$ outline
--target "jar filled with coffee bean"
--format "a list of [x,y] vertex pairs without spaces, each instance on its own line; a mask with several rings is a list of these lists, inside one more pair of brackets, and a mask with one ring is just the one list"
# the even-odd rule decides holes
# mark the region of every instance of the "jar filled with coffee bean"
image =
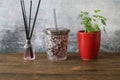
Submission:
[[67,49],[68,39],[68,35],[70,31],[69,29],[64,29],[66,28],[62,29],[57,29],[57,30],[53,28],[48,28],[45,30],[46,36],[46,50],[48,59],[53,61],[62,60],[66,60],[67,58]]

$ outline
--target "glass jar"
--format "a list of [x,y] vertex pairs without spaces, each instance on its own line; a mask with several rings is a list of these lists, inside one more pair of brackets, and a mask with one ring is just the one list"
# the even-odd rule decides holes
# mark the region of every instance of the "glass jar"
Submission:
[[67,58],[67,51],[68,37],[68,33],[71,31],[69,29],[65,29],[64,27],[64,29],[62,28],[57,30],[53,28],[48,28],[45,30],[46,36],[46,47],[47,55],[48,59],[53,61],[62,60],[66,60]]
[[24,46],[24,60],[35,60],[35,51],[34,51],[30,40],[26,40],[26,42]]

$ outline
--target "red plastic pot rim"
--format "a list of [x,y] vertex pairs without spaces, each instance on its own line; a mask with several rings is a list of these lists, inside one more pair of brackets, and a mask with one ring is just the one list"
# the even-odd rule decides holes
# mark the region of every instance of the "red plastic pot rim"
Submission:
[[78,31],[79,34],[92,34],[101,33],[101,31],[97,31],[88,33],[84,33],[86,32],[83,30]]

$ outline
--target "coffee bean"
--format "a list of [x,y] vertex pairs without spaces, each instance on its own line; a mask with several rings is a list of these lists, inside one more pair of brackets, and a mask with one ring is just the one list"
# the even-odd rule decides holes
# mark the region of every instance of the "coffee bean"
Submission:
[[51,56],[52,55],[56,56],[58,58],[63,58],[68,55],[67,54],[66,51],[67,53],[67,45],[68,35],[67,34],[65,35],[47,35],[46,46],[47,50],[47,54]]

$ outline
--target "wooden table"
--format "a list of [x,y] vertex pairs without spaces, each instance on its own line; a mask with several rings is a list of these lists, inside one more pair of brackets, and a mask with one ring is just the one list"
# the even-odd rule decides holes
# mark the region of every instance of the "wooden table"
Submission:
[[68,55],[68,60],[64,61],[52,62],[48,60],[47,61],[46,54],[36,54],[36,60],[34,61],[27,61],[23,60],[23,54],[21,53],[1,53],[0,56],[0,80],[120,80],[120,53],[100,53],[98,58],[97,60],[85,61],[80,60],[79,55],[77,52],[76,54],[70,53]]

